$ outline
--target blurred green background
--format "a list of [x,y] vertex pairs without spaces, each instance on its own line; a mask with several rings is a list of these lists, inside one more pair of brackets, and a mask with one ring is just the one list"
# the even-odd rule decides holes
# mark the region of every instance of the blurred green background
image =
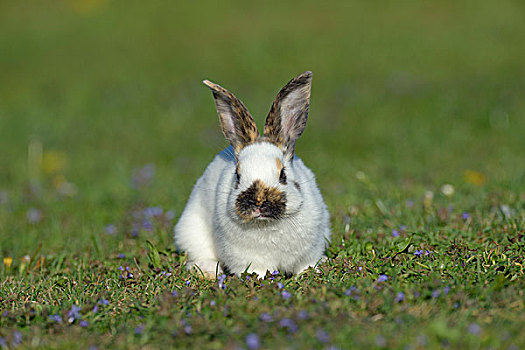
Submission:
[[[61,1],[1,1],[0,11],[0,254],[20,256],[33,250],[38,242],[45,242],[44,250],[55,251],[61,247],[78,252],[92,245],[86,237],[117,221],[137,197],[145,206],[160,205],[179,214],[194,182],[214,155],[225,146],[211,94],[200,81],[207,78],[222,85],[242,99],[261,126],[275,94],[290,78],[306,70],[314,71],[314,77],[309,124],[296,150],[315,173],[336,222],[349,208],[382,193],[387,201],[419,200],[429,190],[438,193],[441,186],[450,182],[461,196],[464,208],[475,205],[486,193],[495,193],[510,204],[523,194],[525,163],[525,44],[525,3],[518,1],[340,1],[200,2],[67,0]],[[139,190],[131,186],[133,172],[151,163],[156,171],[150,187]],[[30,209],[41,216],[32,221]],[[165,232],[166,245],[172,233]]]

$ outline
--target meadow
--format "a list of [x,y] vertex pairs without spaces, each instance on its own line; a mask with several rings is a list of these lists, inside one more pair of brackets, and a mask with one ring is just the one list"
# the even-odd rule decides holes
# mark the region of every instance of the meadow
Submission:
[[[0,325],[0,348],[246,348],[413,349],[436,348],[465,349],[519,349],[525,347],[525,98],[525,5],[518,1],[361,2],[357,1],[295,2],[150,2],[94,0],[27,1],[0,2]],[[184,269],[185,255],[176,251],[172,231],[194,183],[217,152],[226,148],[210,91],[201,83],[204,78],[220,84],[242,99],[261,127],[276,92],[291,78],[309,69],[314,73],[309,121],[295,151],[314,172],[331,214],[332,239],[325,263],[292,279],[277,271],[268,273],[266,278],[223,276],[212,282]]]

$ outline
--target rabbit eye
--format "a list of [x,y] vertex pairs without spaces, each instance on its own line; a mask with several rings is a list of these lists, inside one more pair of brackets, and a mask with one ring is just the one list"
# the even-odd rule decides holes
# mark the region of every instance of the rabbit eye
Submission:
[[279,180],[280,183],[284,185],[288,184],[287,183],[287,179],[284,167],[283,167],[280,173]]

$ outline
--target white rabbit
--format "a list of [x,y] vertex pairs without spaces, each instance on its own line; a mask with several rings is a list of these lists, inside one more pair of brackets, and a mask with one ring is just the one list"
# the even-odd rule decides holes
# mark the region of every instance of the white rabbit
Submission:
[[266,119],[263,137],[259,135],[255,122],[243,103],[222,87],[206,80],[205,84],[212,90],[223,133],[231,145],[216,156],[196,183],[185,208],[175,228],[175,242],[178,249],[188,252],[188,269],[197,266],[206,278],[213,278],[224,271],[239,275],[245,271],[257,273],[261,278],[269,271],[279,270],[289,274],[296,274],[311,266],[315,266],[324,256],[325,249],[330,237],[329,214],[312,172],[294,153],[295,143],[305,128],[308,115],[312,73],[305,72],[292,80],[279,92]]

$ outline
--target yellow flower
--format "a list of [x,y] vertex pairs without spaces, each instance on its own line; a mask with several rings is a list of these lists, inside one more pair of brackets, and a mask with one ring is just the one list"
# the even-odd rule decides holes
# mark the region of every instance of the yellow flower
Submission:
[[4,265],[8,268],[12,265],[13,259],[12,257],[5,257],[3,260]]
[[477,171],[469,170],[465,170],[464,175],[465,181],[468,183],[479,186],[482,185],[486,182],[486,177],[481,173]]
[[40,164],[42,171],[46,174],[55,174],[59,172],[65,168],[67,164],[67,157],[64,152],[56,151],[50,151],[44,152],[43,157]]

